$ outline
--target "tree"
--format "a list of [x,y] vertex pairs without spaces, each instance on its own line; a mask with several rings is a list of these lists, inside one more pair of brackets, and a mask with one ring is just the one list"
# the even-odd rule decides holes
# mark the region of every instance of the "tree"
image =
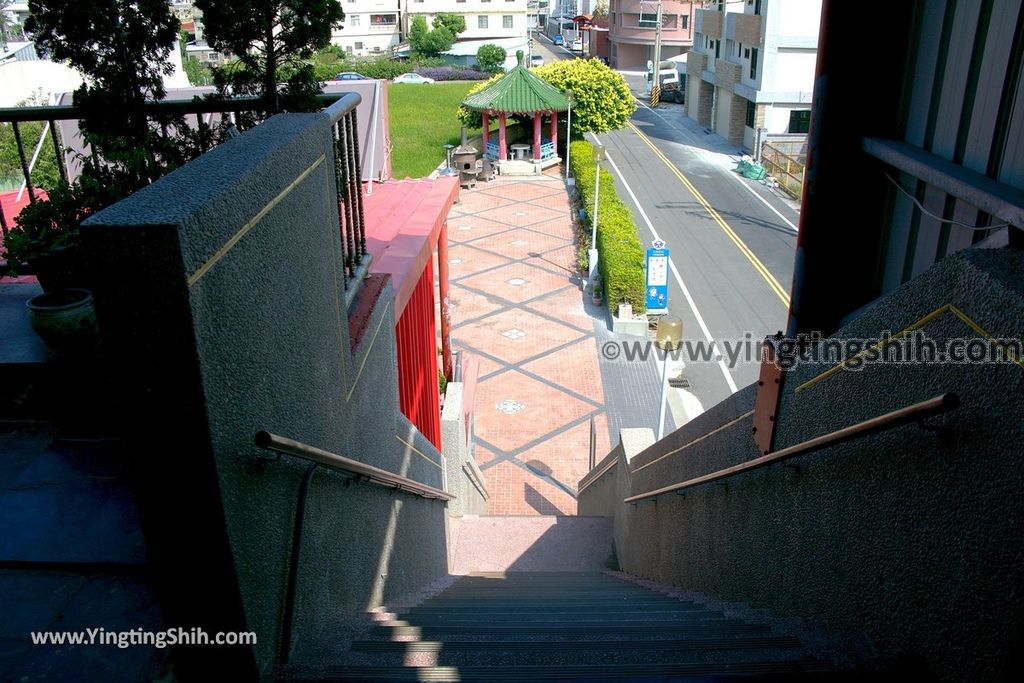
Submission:
[[21,26],[12,20],[5,10],[8,6],[12,4],[14,0],[0,0],[0,50],[6,50],[9,41],[18,40],[24,40],[24,34]]
[[608,0],[597,0],[593,12],[593,16],[597,16],[608,17]]
[[182,30],[179,34],[179,48],[183,70],[192,86],[206,86],[212,84],[213,80],[210,70],[197,58],[187,53],[187,46],[189,34]]
[[432,22],[435,29],[442,27],[447,28],[453,36],[457,37],[461,33],[465,32],[467,28],[464,16],[460,14],[452,13],[438,13]]
[[[238,95],[256,95],[265,98],[268,113],[311,110],[320,107],[316,97],[322,88],[310,61],[317,50],[325,48],[330,42],[332,29],[342,23],[344,13],[338,0],[195,0],[195,6],[202,11],[206,40],[217,51],[233,53],[238,59],[215,72],[215,80],[220,90]],[[278,85],[287,74],[284,90],[278,93]]]
[[477,62],[480,69],[487,72],[494,73],[498,73],[504,70],[504,65],[507,55],[506,50],[498,45],[490,44],[485,44],[480,47],[477,52]]
[[435,57],[452,47],[458,34],[466,30],[465,18],[460,15],[451,13],[439,13],[433,20],[433,29],[429,31],[425,19],[421,16],[416,16],[411,23],[409,33],[409,43],[415,52],[428,57]]
[[624,78],[597,59],[558,60],[532,70],[536,75],[564,92],[572,91],[572,133],[577,136],[588,131],[598,133],[623,128],[636,108],[635,100]]
[[180,24],[172,14],[166,0],[76,0],[74,10],[70,12],[67,0],[30,0],[26,29],[32,36],[37,47],[57,61],[65,61],[85,76],[85,81],[74,93],[74,103],[81,113],[81,127],[86,141],[111,165],[126,175],[122,180],[127,187],[140,187],[163,174],[168,160],[173,164],[180,159],[165,136],[157,136],[151,128],[144,107],[147,100],[159,100],[164,96],[163,75],[172,73],[173,67],[167,57],[175,45]]

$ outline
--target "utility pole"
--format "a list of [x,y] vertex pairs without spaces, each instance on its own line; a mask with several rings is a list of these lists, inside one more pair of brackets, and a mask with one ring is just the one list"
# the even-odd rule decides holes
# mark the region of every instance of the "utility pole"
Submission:
[[661,41],[662,25],[663,5],[662,0],[658,0],[656,20],[656,29],[654,50],[654,54],[652,60],[652,83],[650,101],[651,106],[657,106],[660,100],[660,74],[661,52]]

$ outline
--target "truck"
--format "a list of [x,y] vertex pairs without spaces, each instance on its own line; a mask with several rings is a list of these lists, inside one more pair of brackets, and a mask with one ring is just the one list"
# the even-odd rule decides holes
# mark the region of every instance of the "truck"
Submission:
[[[659,63],[658,75],[660,90],[660,100],[665,101],[671,101],[681,104],[685,101],[685,84],[686,74],[681,74],[678,70],[676,61],[664,60]],[[653,79],[653,62],[648,59],[647,68],[648,91],[650,91]]]

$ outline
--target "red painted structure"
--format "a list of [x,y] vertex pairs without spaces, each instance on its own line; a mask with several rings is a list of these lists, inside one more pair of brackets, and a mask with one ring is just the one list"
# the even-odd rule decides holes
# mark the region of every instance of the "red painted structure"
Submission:
[[[367,250],[373,257],[371,273],[390,274],[395,297],[396,337],[398,357],[399,399],[402,412],[437,448],[441,449],[440,408],[438,382],[437,331],[435,320],[435,303],[441,301],[443,321],[447,300],[447,267],[440,268],[438,288],[434,286],[433,253],[437,249],[446,266],[447,238],[447,215],[459,192],[458,179],[443,177],[433,181],[409,180],[375,185],[372,194],[364,197],[367,231]],[[448,340],[442,337],[446,369],[451,367]]]

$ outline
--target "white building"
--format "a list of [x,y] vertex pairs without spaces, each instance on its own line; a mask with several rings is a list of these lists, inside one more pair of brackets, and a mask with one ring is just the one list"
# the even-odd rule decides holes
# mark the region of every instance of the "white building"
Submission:
[[821,0],[749,0],[745,2],[714,0],[707,8],[695,11],[695,44],[687,56],[687,114],[733,144],[752,151],[755,141],[755,131],[764,128],[767,134],[806,133],[809,122],[816,61],[821,5]]
[[347,53],[357,56],[361,56],[384,53],[399,45],[403,38],[402,27],[402,9],[407,0],[341,0],[345,16],[343,27],[334,29],[331,42],[343,48]]
[[405,30],[416,15],[423,15],[430,27],[437,13],[452,13],[464,16],[467,30],[457,36],[458,40],[496,39],[525,37],[527,35],[528,13],[527,0],[402,0],[406,13]]

